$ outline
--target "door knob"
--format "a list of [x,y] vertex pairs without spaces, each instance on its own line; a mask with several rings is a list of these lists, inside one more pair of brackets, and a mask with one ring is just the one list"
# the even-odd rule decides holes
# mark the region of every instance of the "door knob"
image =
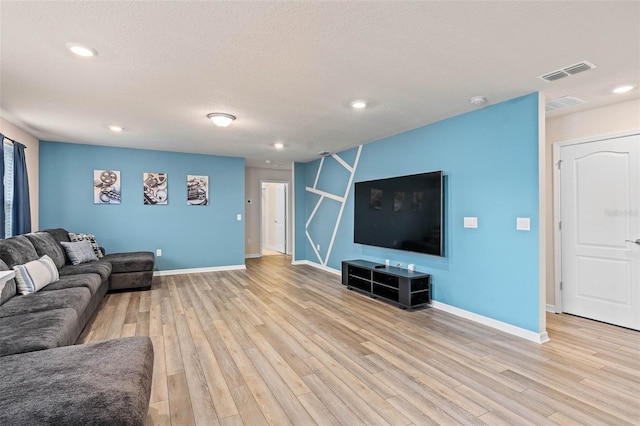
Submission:
[[625,240],[626,242],[630,242],[640,245],[640,239],[638,239],[634,241],[632,240]]

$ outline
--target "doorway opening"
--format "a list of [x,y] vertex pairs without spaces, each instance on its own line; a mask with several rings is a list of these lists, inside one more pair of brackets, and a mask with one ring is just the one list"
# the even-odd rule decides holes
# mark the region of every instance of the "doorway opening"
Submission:
[[261,228],[260,235],[261,243],[260,248],[262,256],[269,255],[282,255],[287,254],[288,248],[288,212],[289,208],[288,197],[288,182],[261,181]]

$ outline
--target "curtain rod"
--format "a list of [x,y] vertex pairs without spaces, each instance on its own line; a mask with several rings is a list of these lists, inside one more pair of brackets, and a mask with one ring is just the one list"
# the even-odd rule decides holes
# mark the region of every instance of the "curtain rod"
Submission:
[[23,144],[17,141],[6,136],[2,135],[4,139],[3,142],[6,141],[8,141],[14,144],[18,143],[24,146],[24,149],[27,149],[27,147]]

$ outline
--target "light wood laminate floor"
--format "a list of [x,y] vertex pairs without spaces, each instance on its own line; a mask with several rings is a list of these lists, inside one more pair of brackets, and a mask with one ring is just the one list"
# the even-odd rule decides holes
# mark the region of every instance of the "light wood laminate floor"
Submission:
[[133,335],[150,335],[156,352],[148,424],[197,425],[317,425],[419,425],[442,424],[541,425],[545,424],[640,425],[640,333],[567,315],[547,314],[550,342],[541,346],[435,309],[407,312],[344,289],[338,276],[307,266],[292,266],[290,256],[271,256],[247,260],[247,270],[156,277],[151,291],[108,294],[81,337],[81,343]]

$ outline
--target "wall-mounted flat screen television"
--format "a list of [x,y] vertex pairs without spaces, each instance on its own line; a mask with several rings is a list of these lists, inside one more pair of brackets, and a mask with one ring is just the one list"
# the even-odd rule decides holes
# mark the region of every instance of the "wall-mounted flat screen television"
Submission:
[[359,182],[355,183],[354,224],[354,243],[403,250],[439,256],[444,256],[443,237],[444,224],[443,205],[444,183],[442,170],[426,173]]

